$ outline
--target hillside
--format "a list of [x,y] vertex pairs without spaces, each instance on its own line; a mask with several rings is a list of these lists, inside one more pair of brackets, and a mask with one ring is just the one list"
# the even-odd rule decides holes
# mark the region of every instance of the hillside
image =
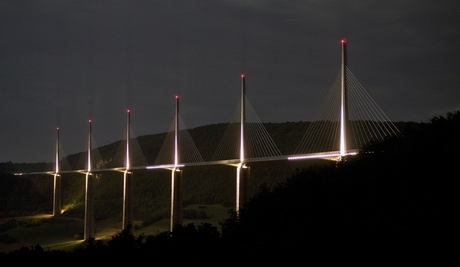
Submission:
[[[36,175],[11,177],[7,173],[36,172],[55,169],[53,163],[32,163],[34,164],[5,162],[0,164],[0,168],[2,172],[2,198],[4,205],[0,207],[0,211],[3,216],[26,215],[52,211],[52,176],[46,175]],[[235,204],[234,196],[235,188],[235,171],[234,167],[218,166],[194,168],[184,172],[184,204],[221,204],[232,209]],[[170,171],[139,171],[134,174],[134,213],[137,220],[149,222],[169,217]],[[122,173],[104,173],[97,176],[95,211],[97,219],[120,218],[122,209]],[[293,152],[305,131],[309,122],[264,123],[265,128],[283,154],[288,154]],[[67,215],[82,218],[84,214],[84,189],[85,185],[84,176],[77,174],[64,174],[62,181],[62,203]],[[210,160],[228,124],[213,124],[187,130],[204,160]],[[292,164],[288,166],[268,166],[254,167],[251,173],[251,190],[252,194],[256,193],[261,185],[272,187],[285,179],[303,164]],[[138,136],[134,143],[140,147],[149,165],[153,163],[166,137],[166,133]],[[122,140],[96,148],[102,162],[110,162],[122,145]],[[67,166],[71,169],[82,169],[86,156],[86,151],[66,156],[61,162],[61,170]]]
[[[1,180],[4,193],[1,197],[4,203],[0,208],[0,213],[4,216],[28,215],[38,213],[51,213],[52,209],[53,178],[49,175],[35,175],[10,178],[6,173],[53,170],[53,163],[36,163],[32,164],[7,162],[0,164],[0,170],[4,172]],[[235,168],[226,166],[204,166],[196,168],[184,170],[184,205],[195,204],[219,204],[229,208],[235,208]],[[169,216],[170,202],[170,171],[156,171],[139,171],[134,174],[133,195],[133,203],[135,220],[148,224]],[[122,206],[122,183],[123,177],[121,173],[99,173],[97,177],[95,197],[95,215],[98,220],[113,218],[121,218]],[[258,192],[261,186],[272,188],[294,173],[299,169],[319,162],[294,162],[288,165],[268,165],[251,167],[250,195],[254,195]],[[64,174],[62,181],[62,203],[66,216],[84,218],[85,180],[81,174]],[[283,155],[293,153],[309,124],[308,122],[286,122],[282,123],[266,123],[263,125]],[[205,161],[210,160],[226,129],[227,125],[222,123],[198,127],[188,130],[193,141]],[[146,159],[148,164],[153,164],[155,158],[159,152],[166,137],[166,133],[138,136],[133,143],[140,147]],[[122,140],[100,147],[96,150],[100,156],[99,162],[112,162],[113,158],[123,146]],[[66,165],[73,169],[85,169],[83,164],[86,159],[86,151],[68,156],[62,162],[61,171]],[[416,128],[419,124],[411,122],[397,122],[396,125],[402,130]],[[320,164],[327,164],[331,163],[326,161]]]

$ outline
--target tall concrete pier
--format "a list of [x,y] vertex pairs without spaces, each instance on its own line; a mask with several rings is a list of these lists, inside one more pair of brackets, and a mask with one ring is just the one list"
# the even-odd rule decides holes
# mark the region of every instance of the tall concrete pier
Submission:
[[59,172],[60,171],[59,166],[59,135],[59,128],[58,126],[57,131],[56,149],[55,156],[55,171],[54,175],[53,192],[54,190],[53,197],[53,217],[57,217],[57,216],[61,215],[62,205],[61,176]]
[[179,135],[179,96],[175,96],[176,101],[176,105],[174,127],[174,165],[171,171],[171,209],[170,230],[172,231],[175,224],[181,225],[183,222],[183,198],[182,200],[183,192],[183,188],[182,181],[183,171],[179,167],[179,145],[178,141]]
[[240,209],[249,198],[248,194],[249,178],[250,170],[248,165],[247,167],[245,161],[246,153],[246,148],[245,144],[246,136],[246,130],[245,125],[246,121],[245,92],[245,74],[241,74],[241,79],[240,116],[240,161],[237,166],[236,173],[236,211],[237,213]]
[[92,147],[91,142],[91,120],[89,120],[89,132],[88,141],[87,164],[87,169],[85,177],[86,179],[85,205],[85,209],[84,232],[84,241],[95,237],[94,220],[94,178],[91,172],[91,151]]
[[130,225],[133,230],[133,221],[132,198],[132,186],[133,174],[130,170],[131,166],[130,157],[130,111],[128,108],[127,112],[126,135],[126,151],[125,170],[123,174],[123,214],[122,229],[127,229]]

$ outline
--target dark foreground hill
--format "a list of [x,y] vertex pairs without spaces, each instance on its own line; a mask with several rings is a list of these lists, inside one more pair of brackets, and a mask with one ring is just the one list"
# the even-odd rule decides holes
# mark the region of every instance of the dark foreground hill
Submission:
[[255,262],[259,259],[276,260],[298,259],[307,263],[324,264],[342,264],[346,262],[368,266],[418,263],[442,265],[454,260],[460,248],[459,206],[460,202],[458,195],[460,184],[458,172],[460,141],[460,112],[433,118],[430,123],[422,124],[415,129],[407,130],[403,138],[395,138],[363,148],[359,156],[334,166],[324,166],[306,169],[293,176],[283,185],[271,190],[263,191],[246,206],[232,227],[225,228],[231,238],[239,237],[242,253],[248,252],[247,256]]
[[234,214],[222,224],[221,233],[212,225],[193,225],[177,226],[172,233],[167,232],[154,236],[134,236],[126,229],[106,244],[93,241],[72,252],[54,251],[45,251],[39,246],[0,255],[2,262],[14,261],[19,264],[26,258],[35,262],[43,261],[49,265],[66,264],[72,266],[102,263],[135,264],[194,264],[227,266],[239,264],[325,265],[338,264],[347,264],[371,266],[385,266],[397,264],[429,264],[443,265],[457,258],[459,248],[460,232],[458,215],[460,182],[458,178],[458,167],[460,143],[460,112],[433,118],[430,122],[413,125],[405,130],[403,137],[393,138],[364,147],[359,155],[336,164],[317,165],[299,169],[284,181],[272,187],[261,187],[255,195],[244,207],[238,215]]

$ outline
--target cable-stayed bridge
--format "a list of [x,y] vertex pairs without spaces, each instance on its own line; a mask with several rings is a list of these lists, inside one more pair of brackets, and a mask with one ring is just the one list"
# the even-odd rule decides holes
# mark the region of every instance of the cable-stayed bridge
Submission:
[[171,170],[171,210],[170,231],[175,224],[182,224],[182,191],[181,187],[183,170],[195,166],[228,165],[236,168],[236,212],[249,199],[248,190],[249,170],[252,164],[260,162],[272,162],[319,159],[339,161],[348,156],[356,155],[362,146],[374,140],[382,140],[391,136],[399,135],[399,131],[367,93],[347,66],[346,40],[342,39],[342,62],[340,71],[330,89],[325,100],[304,134],[294,153],[289,155],[282,154],[258,117],[246,96],[245,75],[241,75],[241,93],[239,103],[211,159],[205,161],[201,155],[181,118],[179,110],[179,96],[176,97],[175,117],[153,164],[148,162],[132,133],[130,120],[131,112],[127,109],[125,138],[119,150],[110,157],[102,159],[99,155],[97,148],[93,148],[92,139],[92,121],[88,121],[88,138],[86,158],[81,164],[72,168],[65,163],[60,154],[59,128],[57,128],[57,134],[54,170],[27,174],[47,174],[54,175],[53,216],[61,215],[61,176],[70,173],[81,173],[86,178],[85,206],[85,219],[84,240],[94,237],[94,182],[93,174],[103,172],[123,172],[123,217],[122,230],[133,224],[132,205],[132,181],[134,172],[142,170]]

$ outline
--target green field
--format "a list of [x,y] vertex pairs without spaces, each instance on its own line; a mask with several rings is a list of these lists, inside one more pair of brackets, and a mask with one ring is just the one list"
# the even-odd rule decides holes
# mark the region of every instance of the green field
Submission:
[[[66,250],[70,251],[80,246],[85,246],[83,239],[84,223],[83,219],[65,217],[57,219],[53,219],[51,215],[47,214],[27,217],[19,217],[15,218],[18,222],[18,226],[0,234],[0,236],[7,236],[15,241],[6,242],[0,239],[0,252],[7,252],[19,249],[23,247],[32,247],[39,245],[45,250]],[[219,205],[190,205],[185,208],[185,210],[195,209],[204,211],[208,218],[204,219],[184,219],[183,224],[193,223],[198,226],[202,223],[209,223],[215,226],[220,230],[220,223],[229,217],[228,210],[230,209]],[[95,221],[95,238],[104,242],[108,241],[122,230],[122,224],[121,220],[113,220]],[[164,219],[147,226],[141,227],[142,221],[133,221],[137,228],[133,231],[136,236],[142,234],[146,236],[153,235],[169,230],[170,224],[170,220]],[[2,223],[9,220],[5,218],[0,221]]]

